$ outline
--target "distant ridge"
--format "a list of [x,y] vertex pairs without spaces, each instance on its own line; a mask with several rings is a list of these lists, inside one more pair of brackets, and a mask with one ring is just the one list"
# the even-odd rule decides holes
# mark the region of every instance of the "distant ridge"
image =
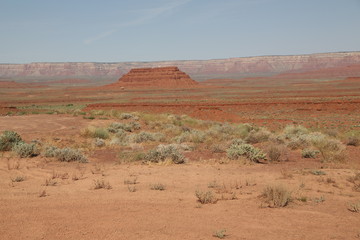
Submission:
[[0,78],[21,79],[39,79],[43,78],[50,79],[60,79],[73,78],[90,79],[102,81],[105,78],[115,81],[120,76],[128,72],[134,68],[148,68],[159,67],[178,66],[180,70],[189,74],[193,79],[198,80],[217,78],[222,78],[237,79],[245,77],[262,76],[271,76],[284,73],[298,73],[316,71],[320,69],[339,68],[360,64],[360,52],[338,52],[334,53],[324,53],[297,55],[261,56],[206,60],[190,60],[168,61],[144,62],[130,62],[108,63],[84,62],[35,63],[23,64],[0,64]]

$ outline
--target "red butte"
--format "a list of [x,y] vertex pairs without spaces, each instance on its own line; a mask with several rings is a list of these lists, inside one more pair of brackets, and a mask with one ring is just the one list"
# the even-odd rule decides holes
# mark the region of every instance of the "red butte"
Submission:
[[111,86],[115,86],[127,88],[190,88],[198,86],[198,83],[192,79],[184,72],[180,71],[178,67],[173,66],[169,67],[145,68],[140,68],[132,69],[126,74],[121,77],[116,83],[109,85]]

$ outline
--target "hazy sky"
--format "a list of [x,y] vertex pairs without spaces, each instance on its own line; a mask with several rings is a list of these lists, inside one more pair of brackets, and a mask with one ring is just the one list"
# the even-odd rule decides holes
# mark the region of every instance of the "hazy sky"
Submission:
[[0,63],[54,62],[75,61],[108,62],[207,59],[268,55],[281,55],[360,50],[360,0],[101,0],[0,0]]

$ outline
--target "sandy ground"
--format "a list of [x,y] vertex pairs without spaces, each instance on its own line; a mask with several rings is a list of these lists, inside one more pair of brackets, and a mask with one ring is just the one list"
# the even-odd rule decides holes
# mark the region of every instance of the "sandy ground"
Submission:
[[[181,165],[170,165],[118,164],[115,158],[102,161],[94,157],[90,158],[90,163],[63,163],[41,157],[20,159],[8,153],[0,155],[0,239],[217,239],[212,235],[217,231],[226,230],[225,239],[302,239],[360,239],[360,214],[348,211],[348,204],[360,201],[360,192],[353,191],[353,185],[346,179],[358,172],[351,163],[360,159],[350,159],[349,164],[321,169],[326,175],[315,175],[310,172],[324,166],[317,160],[304,160],[296,157],[285,163],[245,165],[233,162],[222,164],[215,160],[191,162]],[[15,130],[27,140],[42,138],[70,138],[79,133],[79,129],[88,125],[90,121],[78,117],[49,115],[29,115],[31,116],[0,117],[0,131],[7,129]],[[284,208],[268,208],[260,196],[265,186],[280,184],[292,191],[293,201]],[[214,204],[199,204],[195,195],[196,190],[213,191],[220,200]],[[99,180],[109,184],[112,189],[94,189],[94,182]],[[151,185],[160,183],[166,186],[165,191],[151,190]],[[22,176],[26,179],[20,183],[11,181],[18,176]],[[137,184],[124,184],[126,180]],[[299,201],[301,197],[307,201]],[[40,198],[41,193],[46,196]]]

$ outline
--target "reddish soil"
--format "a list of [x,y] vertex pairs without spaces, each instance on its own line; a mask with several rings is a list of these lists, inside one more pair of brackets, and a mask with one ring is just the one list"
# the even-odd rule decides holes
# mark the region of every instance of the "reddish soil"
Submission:
[[91,81],[87,79],[82,79],[72,78],[68,78],[70,79],[66,79],[50,81],[46,82],[48,84],[82,84],[91,83]]
[[44,87],[44,85],[37,84],[25,83],[20,83],[13,81],[0,81],[0,89],[3,88],[31,88]]
[[[350,203],[354,203],[360,199],[360,192],[353,191],[352,184],[346,180],[355,174],[359,166],[359,148],[352,147],[350,152],[352,156],[345,165],[338,165],[330,167],[320,163],[318,159],[302,160],[298,151],[291,152],[289,161],[277,164],[244,165],[232,162],[222,162],[217,159],[208,159],[204,153],[193,157],[203,160],[191,161],[183,165],[170,165],[166,166],[154,165],[118,164],[116,155],[104,148],[90,157],[90,163],[62,163],[41,157],[20,159],[7,153],[0,155],[0,229],[1,239],[202,239],[218,239],[212,236],[217,231],[226,230],[226,239],[245,239],[293,240],[322,239],[346,240],[358,239],[360,232],[360,222],[359,213],[350,212],[347,208]],[[24,116],[0,117],[0,132],[6,129],[16,130],[28,141],[34,139],[60,141],[70,144],[80,144],[84,140],[80,135],[80,130],[90,124],[100,126],[110,122],[110,120],[87,120],[77,117],[62,115],[32,115]],[[286,208],[267,208],[260,196],[265,187],[274,184],[283,184],[292,192],[294,199]],[[220,199],[216,204],[199,204],[195,196],[195,190],[214,191]],[[111,185],[111,189],[93,189],[96,180],[103,180]],[[163,191],[151,190],[149,185],[163,183],[167,188]],[[124,180],[135,180],[135,192],[130,192]],[[310,174],[313,169],[321,169],[327,175],[319,176]],[[11,182],[18,175],[26,178],[21,182]],[[47,180],[54,184],[45,186]],[[209,188],[210,183],[219,187]],[[39,197],[44,190],[45,197]]]

